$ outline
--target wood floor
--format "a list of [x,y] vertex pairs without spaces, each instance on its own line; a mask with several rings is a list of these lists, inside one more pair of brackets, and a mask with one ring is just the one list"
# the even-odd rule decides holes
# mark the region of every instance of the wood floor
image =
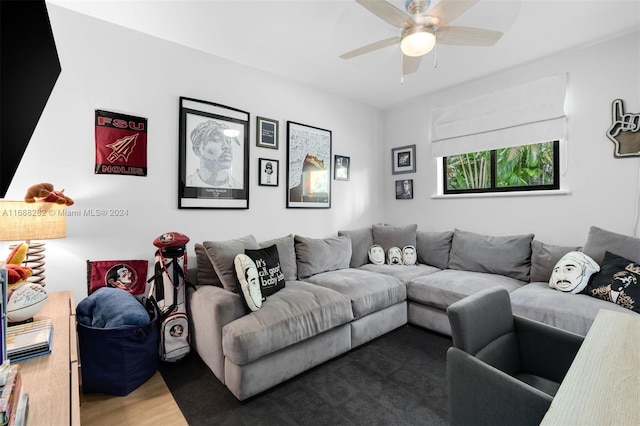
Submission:
[[113,396],[102,394],[81,394],[81,425],[86,426],[96,426],[117,425],[122,426],[133,425],[137,426],[146,425],[167,425],[176,426],[187,425],[186,421],[162,378],[161,373],[157,372],[148,381],[125,397]]

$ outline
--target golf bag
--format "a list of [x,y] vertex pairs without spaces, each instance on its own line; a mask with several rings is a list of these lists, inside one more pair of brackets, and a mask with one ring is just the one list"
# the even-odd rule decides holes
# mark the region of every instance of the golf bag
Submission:
[[174,232],[169,232],[161,235],[152,243],[158,248],[155,253],[155,264],[154,275],[147,282],[151,284],[148,297],[151,302],[156,304],[160,315],[160,325],[159,356],[161,361],[174,362],[180,360],[190,352],[189,333],[189,327],[186,309],[186,284],[185,280],[187,268],[187,256],[186,245],[189,240],[185,235]]

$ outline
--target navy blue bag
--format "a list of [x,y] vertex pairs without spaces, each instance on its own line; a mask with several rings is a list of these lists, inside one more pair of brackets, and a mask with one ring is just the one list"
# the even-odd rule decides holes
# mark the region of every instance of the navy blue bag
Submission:
[[149,306],[150,322],[142,327],[128,325],[111,328],[97,328],[77,323],[77,328],[80,351],[80,356],[83,393],[103,393],[111,395],[126,396],[153,376],[159,367],[158,351],[159,337],[159,319],[158,310]]

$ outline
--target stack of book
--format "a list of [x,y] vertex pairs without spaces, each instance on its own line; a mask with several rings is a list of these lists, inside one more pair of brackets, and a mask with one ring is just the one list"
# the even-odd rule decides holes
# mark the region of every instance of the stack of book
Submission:
[[24,392],[22,384],[22,378],[19,364],[11,364],[5,363],[0,368],[8,371],[5,383],[0,388],[0,425],[17,426],[22,426],[26,424],[28,409],[28,394]]
[[51,348],[53,333],[53,327],[51,318],[46,318],[27,323],[7,327],[6,340],[6,346],[7,358],[13,363],[26,359],[51,353]]

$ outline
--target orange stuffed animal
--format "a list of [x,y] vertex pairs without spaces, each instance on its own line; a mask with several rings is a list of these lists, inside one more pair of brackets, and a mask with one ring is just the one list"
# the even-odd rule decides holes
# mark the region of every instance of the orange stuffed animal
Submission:
[[22,243],[15,246],[6,259],[6,264],[5,266],[7,270],[8,280],[8,288],[11,289],[24,282],[32,275],[32,269],[29,267],[24,267],[20,266],[26,256],[28,250],[28,246],[26,243]]
[[64,194],[64,189],[60,191],[54,190],[53,184],[49,183],[40,183],[31,186],[28,189],[24,199],[28,203],[33,203],[37,201],[52,202],[59,204],[63,204],[70,206],[74,204],[74,201],[69,197]]

